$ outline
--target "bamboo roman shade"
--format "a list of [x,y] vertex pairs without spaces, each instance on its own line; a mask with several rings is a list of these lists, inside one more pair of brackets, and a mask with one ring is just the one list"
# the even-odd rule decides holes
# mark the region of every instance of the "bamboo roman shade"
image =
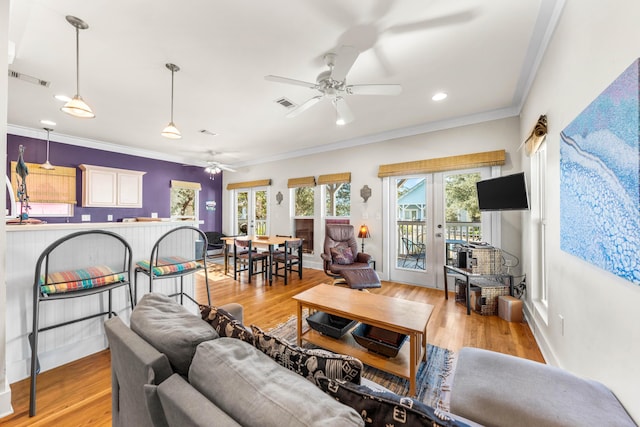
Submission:
[[271,184],[271,179],[265,179],[261,180],[258,180],[242,182],[234,183],[229,183],[227,186],[227,190],[229,190],[241,188],[250,188],[255,187],[270,186]]
[[200,191],[201,189],[201,184],[196,182],[192,182],[175,180],[171,180],[171,187],[173,188],[177,188],[190,189]]
[[315,177],[313,176],[308,176],[310,177],[290,178],[288,181],[288,188],[311,187],[315,186],[316,184]]
[[479,167],[504,165],[506,160],[506,150],[493,151],[430,159],[383,165],[379,166],[378,177],[384,177],[439,172],[453,170],[458,170]]
[[351,177],[351,172],[343,172],[345,173],[340,173],[320,175],[318,178],[318,185],[329,184],[335,184],[350,183]]
[[[76,168],[55,166],[55,169],[48,170],[40,167],[40,164],[32,163],[26,163],[29,173],[26,178],[27,190],[30,202],[39,203],[55,203],[76,204]],[[18,177],[15,171],[17,161],[11,161],[11,181],[13,190],[17,200]]]

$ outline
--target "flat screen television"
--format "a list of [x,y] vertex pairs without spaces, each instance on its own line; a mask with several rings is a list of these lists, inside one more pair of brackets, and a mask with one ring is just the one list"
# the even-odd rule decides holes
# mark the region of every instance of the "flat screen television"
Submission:
[[524,172],[514,174],[495,178],[478,181],[476,184],[478,198],[478,202],[480,211],[522,210],[529,209],[528,196]]

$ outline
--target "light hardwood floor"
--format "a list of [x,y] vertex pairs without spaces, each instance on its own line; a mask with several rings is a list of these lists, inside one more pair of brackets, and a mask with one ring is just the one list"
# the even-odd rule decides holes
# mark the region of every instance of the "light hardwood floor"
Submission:
[[[106,350],[38,375],[37,414],[33,419],[28,416],[29,396],[29,379],[11,384],[13,414],[0,420],[1,426],[111,426],[111,414],[110,353]],[[443,291],[388,282],[383,282],[382,288],[371,290],[376,293],[431,304],[435,307],[428,326],[427,339],[429,343],[456,351],[465,346],[484,348],[537,361],[544,361],[530,330],[527,324],[509,323],[496,316],[483,316],[473,313],[467,317],[465,307],[455,303],[454,298],[445,301]],[[286,288],[281,278],[274,280],[273,286],[265,285],[260,276],[254,276],[252,284],[248,284],[244,276],[241,282],[216,274],[209,282],[213,305],[221,305],[232,301],[244,305],[245,325],[255,324],[266,330],[283,322],[295,314],[296,306],[292,296],[315,285],[328,282],[328,278],[322,271],[305,269],[303,279],[299,280],[294,273]],[[206,301],[203,280],[199,279],[196,294],[198,301]]]

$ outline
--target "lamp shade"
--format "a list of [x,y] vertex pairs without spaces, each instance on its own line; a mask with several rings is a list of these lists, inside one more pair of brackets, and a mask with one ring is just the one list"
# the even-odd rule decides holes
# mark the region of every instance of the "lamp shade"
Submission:
[[170,122],[163,130],[161,133],[162,136],[172,139],[179,139],[181,138],[181,134],[173,122]]
[[72,99],[65,104],[61,109],[62,111],[75,117],[82,118],[94,118],[95,115],[91,109],[84,101],[80,95],[75,95]]
[[361,225],[359,229],[358,239],[359,238],[370,238],[370,235],[368,227],[365,225]]

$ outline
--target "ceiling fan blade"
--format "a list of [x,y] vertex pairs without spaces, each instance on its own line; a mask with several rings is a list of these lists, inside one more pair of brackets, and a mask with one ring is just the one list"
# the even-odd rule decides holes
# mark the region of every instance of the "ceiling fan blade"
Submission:
[[344,81],[347,74],[350,70],[354,64],[360,53],[358,49],[352,46],[343,45],[337,53],[331,75],[331,78],[338,81]]
[[313,89],[317,88],[317,84],[283,77],[271,75],[264,76],[266,80],[281,83],[301,86]]
[[312,98],[311,98],[288,113],[287,113],[285,117],[290,118],[295,117],[313,106],[319,102],[323,97],[322,95],[319,95]]
[[346,87],[346,91],[348,94],[363,95],[399,95],[402,91],[402,86],[398,84],[366,84],[362,85],[351,85]]
[[338,97],[332,101],[332,102],[336,110],[338,116],[336,122],[339,125],[343,125],[352,122],[354,119],[353,113],[343,97]]
[[226,165],[222,164],[219,164],[217,165],[220,169],[231,172],[236,172],[236,170]]

